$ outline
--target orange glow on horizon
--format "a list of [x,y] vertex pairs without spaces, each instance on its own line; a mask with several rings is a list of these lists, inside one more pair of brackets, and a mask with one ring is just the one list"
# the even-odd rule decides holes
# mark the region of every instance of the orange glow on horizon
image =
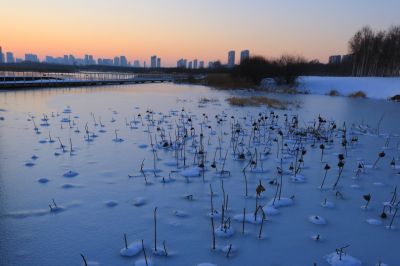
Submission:
[[[227,52],[232,49],[236,51],[236,61],[242,49],[249,49],[252,55],[262,55],[268,57],[277,57],[283,54],[294,54],[326,62],[329,55],[346,53],[348,40],[365,22],[374,21],[374,17],[358,17],[338,3],[347,4],[345,0],[338,0],[337,3],[322,4],[313,0],[308,0],[311,4],[284,1],[280,2],[255,0],[250,3],[235,0],[203,1],[187,1],[171,0],[167,2],[160,0],[144,1],[116,0],[112,2],[105,0],[75,0],[63,1],[41,0],[6,0],[2,5],[2,14],[0,18],[0,44],[5,52],[12,51],[16,57],[22,58],[25,53],[35,53],[42,59],[47,55],[58,57],[68,53],[80,58],[89,53],[96,58],[112,58],[116,56],[125,55],[130,62],[136,59],[149,63],[151,54],[161,57],[163,66],[174,66],[179,58],[204,60],[205,62],[219,60],[224,64],[227,60]],[[399,23],[400,19],[391,7],[383,10],[382,4],[375,4],[381,11],[378,26]],[[338,19],[334,12],[341,12],[342,19]],[[375,17],[378,10],[371,9]]]

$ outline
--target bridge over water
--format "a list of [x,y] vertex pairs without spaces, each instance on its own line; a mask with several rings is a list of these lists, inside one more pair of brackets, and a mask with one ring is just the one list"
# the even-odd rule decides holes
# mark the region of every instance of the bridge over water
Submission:
[[185,75],[161,74],[144,74],[126,73],[104,72],[81,72],[67,73],[45,72],[16,72],[4,71],[0,73],[0,89],[14,89],[25,88],[48,87],[61,87],[84,86],[114,85],[121,84],[149,83],[162,82],[172,82],[178,80],[183,80],[187,78]]

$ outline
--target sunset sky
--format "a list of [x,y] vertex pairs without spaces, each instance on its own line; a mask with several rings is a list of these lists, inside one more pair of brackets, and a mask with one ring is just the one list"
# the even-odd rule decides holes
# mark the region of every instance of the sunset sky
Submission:
[[251,53],[271,57],[275,57],[285,53],[301,55],[309,59],[318,59],[326,63],[328,55],[346,53],[348,39],[364,25],[369,25],[374,29],[385,29],[391,25],[400,24],[400,1],[396,0],[278,0],[133,0],[1,0],[0,9],[0,44],[4,51],[13,51],[17,57],[22,57],[26,53],[37,53],[41,58],[46,55],[61,56],[68,53],[80,57],[86,54],[91,54],[96,58],[100,57],[111,58],[117,55],[126,55],[129,61],[135,59],[146,60],[149,64],[149,57],[154,54],[161,57],[163,66],[172,66],[180,58],[227,61],[227,52],[232,49],[238,52],[243,49],[249,49]]

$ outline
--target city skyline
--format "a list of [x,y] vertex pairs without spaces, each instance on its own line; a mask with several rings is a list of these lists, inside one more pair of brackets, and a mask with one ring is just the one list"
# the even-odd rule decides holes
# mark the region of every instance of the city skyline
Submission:
[[[4,51],[0,44],[0,63],[20,63],[25,61],[32,62],[36,62],[56,64],[73,65],[98,65],[132,67],[146,67],[146,60],[143,61],[143,66],[140,61],[136,59],[128,60],[125,55],[116,56],[109,58],[103,58],[99,57],[97,58],[91,54],[86,54],[81,57],[70,54],[65,54],[61,56],[46,55],[41,59],[37,54],[29,53],[25,53],[23,57],[15,57],[13,51]],[[205,61],[200,59],[195,58],[191,60],[190,59],[182,58],[177,61],[176,65],[168,66],[161,66],[161,58],[156,55],[152,55],[149,60],[151,69],[152,68],[171,67],[200,69],[205,67]],[[233,50],[228,51],[228,57],[226,62],[218,60],[214,60],[208,61],[208,67],[213,67],[215,62],[217,62],[228,67],[233,67],[234,65],[239,64],[245,59],[250,57],[250,51],[247,49],[240,51],[239,61],[235,61],[235,51]]]
[[400,18],[397,13],[400,8],[400,1],[387,0],[384,5],[377,1],[370,0],[304,1],[291,1],[288,9],[288,0],[280,1],[267,1],[255,0],[250,2],[221,0],[187,1],[172,0],[167,3],[161,0],[145,1],[116,0],[111,6],[107,0],[67,1],[57,1],[43,0],[31,1],[25,0],[6,1],[2,5],[0,44],[20,58],[26,52],[36,54],[40,57],[50,54],[62,56],[64,53],[82,55],[88,52],[101,58],[111,58],[118,53],[141,61],[148,60],[153,53],[163,58],[163,66],[174,66],[178,58],[201,58],[205,61],[226,60],[226,51],[247,49],[251,50],[252,54],[275,58],[283,54],[301,55],[310,60],[317,59],[326,63],[331,54],[347,54],[348,41],[354,33],[364,25],[369,25],[374,29],[384,29],[392,25],[399,24]]

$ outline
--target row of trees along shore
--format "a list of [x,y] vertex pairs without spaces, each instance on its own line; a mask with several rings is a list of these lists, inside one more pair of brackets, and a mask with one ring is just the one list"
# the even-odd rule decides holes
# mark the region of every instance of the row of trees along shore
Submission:
[[352,56],[352,76],[400,76],[400,26],[393,26],[385,31],[373,31],[370,27],[366,26],[360,30],[353,36],[349,42],[349,51]]
[[261,56],[254,56],[244,61],[233,70],[233,75],[251,80],[254,84],[259,84],[263,78],[267,77],[272,78],[279,84],[284,84],[293,85],[296,81],[297,77],[302,75],[357,76],[400,76],[400,26],[392,26],[388,29],[384,31],[373,31],[369,26],[365,26],[354,34],[348,43],[349,54],[343,56],[341,63],[325,64],[321,63],[317,60],[308,61],[304,58],[300,56],[284,55],[276,59],[268,59]]

